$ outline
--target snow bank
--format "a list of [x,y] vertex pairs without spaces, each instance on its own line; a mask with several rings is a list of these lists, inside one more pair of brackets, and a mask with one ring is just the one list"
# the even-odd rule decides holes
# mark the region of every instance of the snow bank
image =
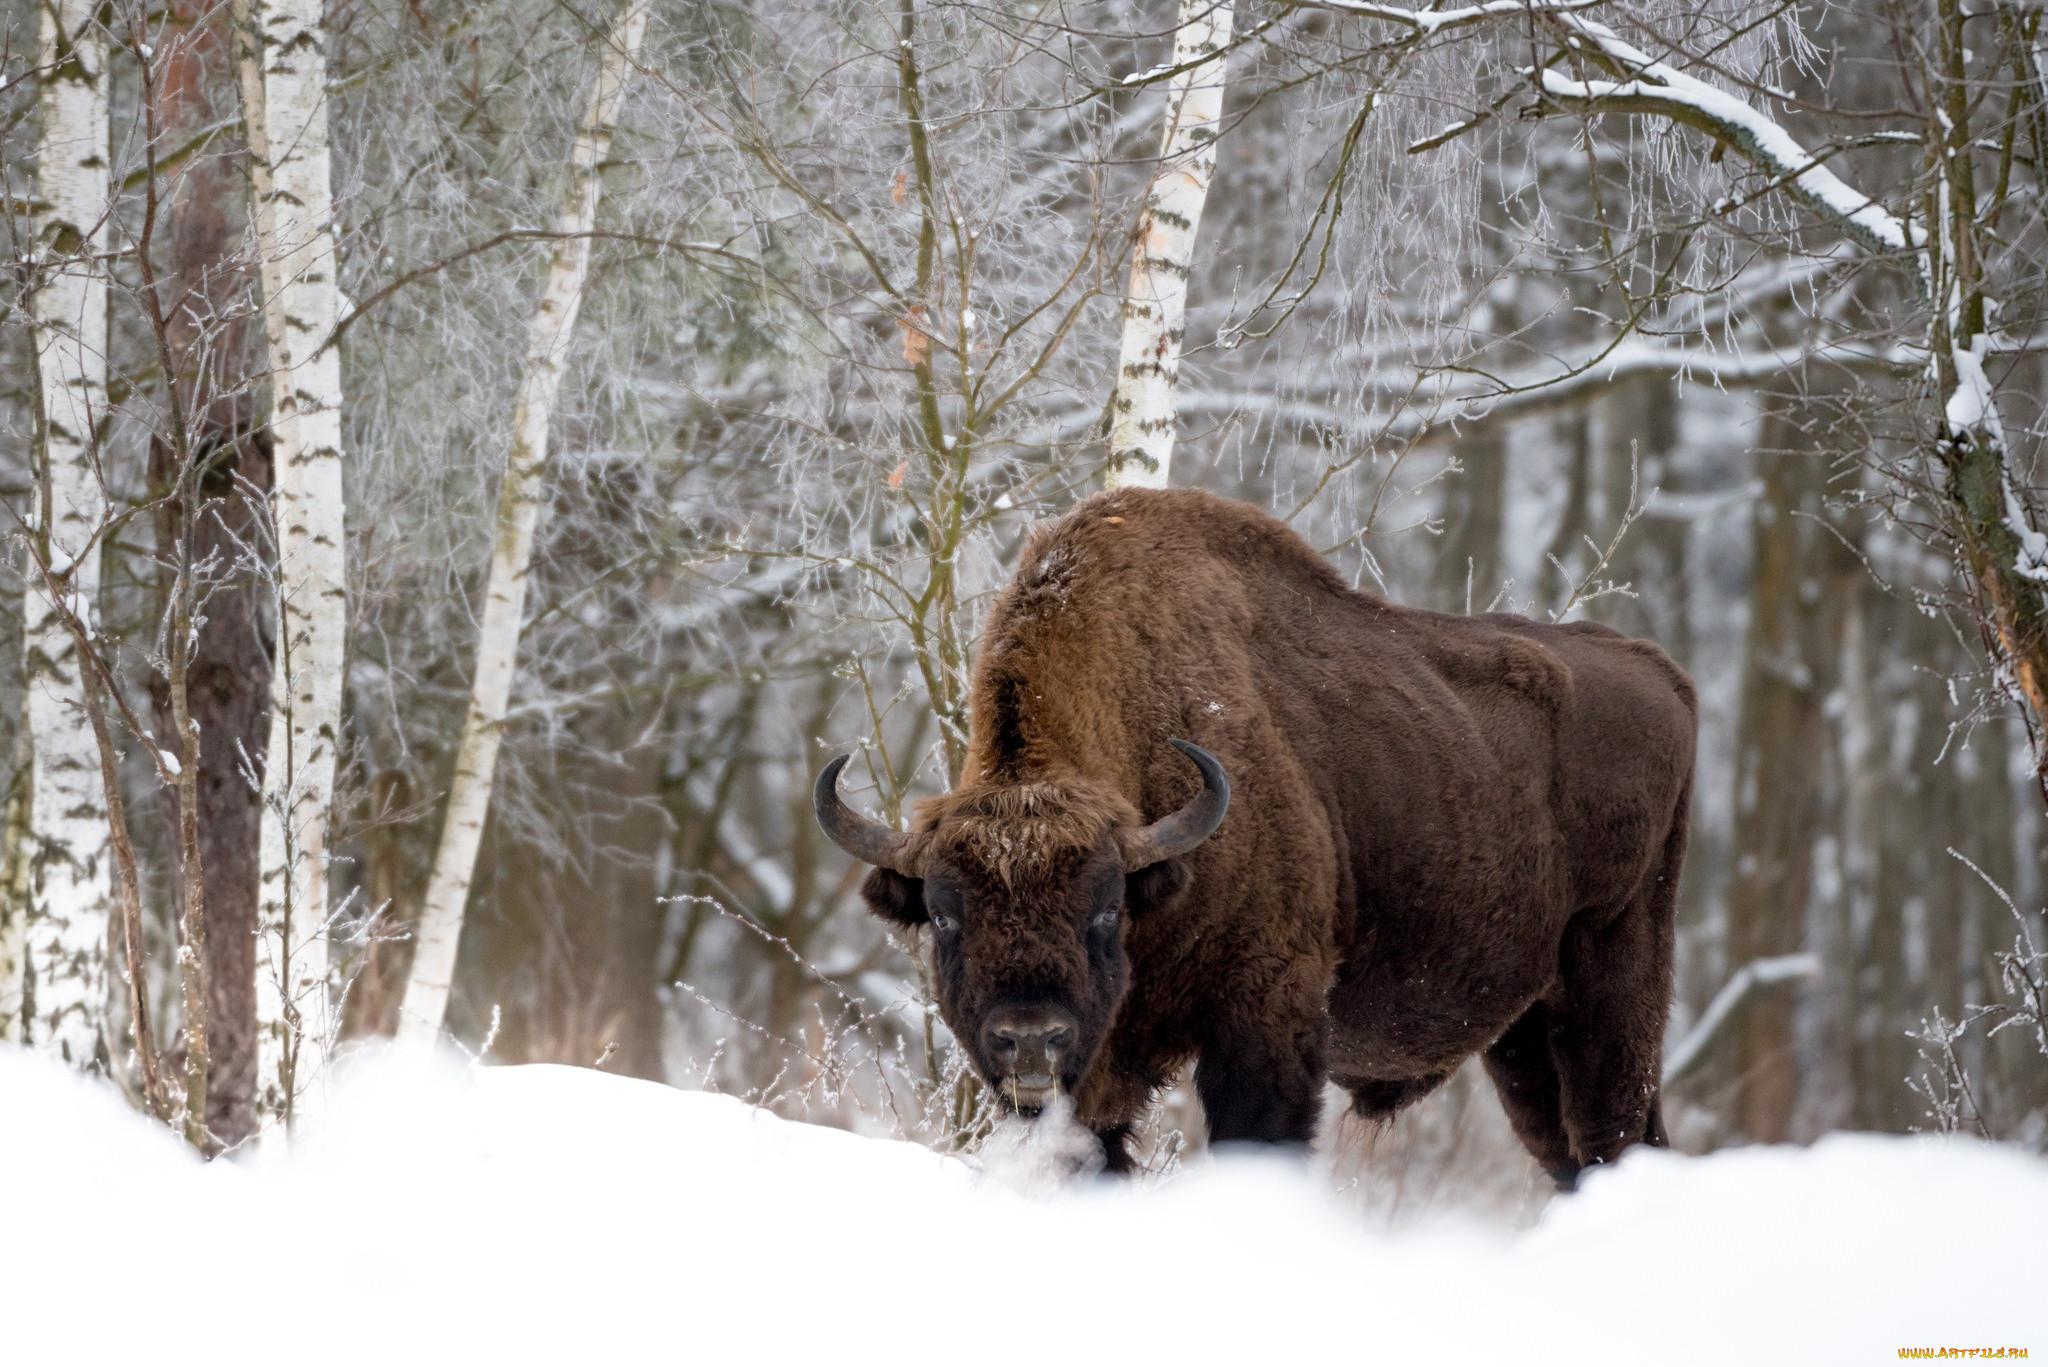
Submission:
[[1968,1143],[1843,1136],[1807,1149],[1743,1149],[1699,1160],[1639,1151],[1518,1236],[1456,1226],[1388,1233],[1359,1226],[1310,1173],[1272,1162],[1224,1161],[1152,1190],[1086,1188],[1036,1203],[926,1150],[778,1120],[731,1099],[552,1066],[464,1071],[439,1062],[388,1060],[357,1070],[325,1127],[290,1159],[204,1166],[111,1095],[15,1051],[0,1052],[0,1167],[9,1188],[0,1227],[0,1359],[10,1363],[184,1362],[923,1363],[1438,1361],[1457,1363],[1872,1363],[1912,1346],[2021,1346],[2048,1355],[2041,1230],[2048,1227],[2048,1163]]

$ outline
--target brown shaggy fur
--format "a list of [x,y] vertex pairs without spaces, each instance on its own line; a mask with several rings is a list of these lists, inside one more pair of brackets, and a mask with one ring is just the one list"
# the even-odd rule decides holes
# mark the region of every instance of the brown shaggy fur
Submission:
[[[989,1042],[991,1011],[1046,1011],[1079,1033],[1067,1065],[1081,1118],[1102,1134],[1113,1167],[1153,1090],[1192,1057],[1213,1140],[1308,1141],[1326,1076],[1349,1088],[1364,1114],[1387,1117],[1481,1052],[1520,1137],[1561,1184],[1637,1141],[1662,1142],[1657,1103],[1662,1037],[1670,996],[1673,923],[1694,762],[1697,705],[1689,679],[1656,647],[1593,624],[1546,625],[1507,615],[1461,617],[1400,608],[1350,588],[1291,530],[1256,509],[1195,491],[1125,490],[1088,499],[1035,537],[989,621],[973,678],[971,751],[961,788],[919,810],[918,879],[877,870],[866,887],[874,911],[907,924],[938,910],[941,1010],[991,1081],[1004,1071]],[[1186,737],[1222,760],[1235,794],[1222,828],[1184,859],[1123,877],[1117,836],[1187,803],[1201,780],[1167,738]]]

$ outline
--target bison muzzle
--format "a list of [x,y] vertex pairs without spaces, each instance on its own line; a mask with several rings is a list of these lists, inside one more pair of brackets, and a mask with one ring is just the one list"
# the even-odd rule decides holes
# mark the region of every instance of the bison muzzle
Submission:
[[981,1076],[1011,1109],[1035,1114],[1064,1092],[1101,1140],[1112,1171],[1129,1167],[1129,1135],[1156,1092],[1191,1058],[1212,1141],[1310,1142],[1326,1080],[1346,1087],[1362,1115],[1386,1119],[1480,1053],[1519,1137],[1561,1186],[1635,1142],[1663,1143],[1658,1080],[1698,721],[1691,681],[1658,648],[1590,623],[1542,624],[1504,614],[1463,617],[1406,609],[1352,589],[1291,530],[1255,509],[1194,491],[1124,490],[1087,500],[1034,538],[991,616],[973,669],[970,749],[960,785],[919,807],[911,831],[896,831],[850,811],[836,791],[845,756],[821,773],[813,796],[821,826],[847,852],[875,866],[861,889],[871,912],[901,927],[930,926],[939,1010]]

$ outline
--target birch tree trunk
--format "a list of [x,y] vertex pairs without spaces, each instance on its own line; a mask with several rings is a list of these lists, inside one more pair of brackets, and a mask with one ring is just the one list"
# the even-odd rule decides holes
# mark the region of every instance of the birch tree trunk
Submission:
[[[101,262],[109,197],[106,40],[90,0],[64,0],[41,6],[41,142],[35,210],[39,279],[31,299],[44,441],[31,522],[41,557],[66,590],[80,620],[94,624],[100,577],[99,537],[107,511],[95,431],[106,404],[107,282]],[[24,641],[32,756],[29,828],[31,903],[25,938],[24,1034],[29,1043],[76,1066],[89,1066],[106,1053],[109,829],[96,742],[84,712],[78,648],[40,575],[30,573],[24,595]]]
[[1177,426],[1174,391],[1185,324],[1186,296],[1198,226],[1214,171],[1232,23],[1231,0],[1182,0],[1175,41],[1160,168],[1152,183],[1137,231],[1121,344],[1106,486],[1166,487]]
[[260,1109],[290,1125],[300,1097],[320,1073],[329,1038],[326,840],[341,719],[346,623],[339,353],[329,344],[338,312],[322,4],[317,0],[235,0],[248,137],[272,407],[279,616],[270,734],[265,758],[258,917],[258,1024]]
[[558,241],[544,290],[530,325],[524,372],[513,415],[512,440],[503,477],[472,691],[450,789],[438,851],[416,932],[415,954],[400,1010],[398,1038],[431,1042],[441,1030],[452,982],[465,910],[490,797],[505,713],[514,676],[534,532],[542,490],[550,424],[587,275],[591,231],[602,187],[598,169],[609,148],[619,99],[645,30],[649,0],[627,0],[607,34],[595,84],[572,150],[569,183],[562,207]]
[[4,841],[4,853],[0,853],[0,1044],[19,1044],[23,1037],[23,999],[27,913],[32,901],[30,877],[30,769],[33,759],[24,706],[16,738],[14,778],[9,787],[4,808],[4,827],[0,827],[0,841]]

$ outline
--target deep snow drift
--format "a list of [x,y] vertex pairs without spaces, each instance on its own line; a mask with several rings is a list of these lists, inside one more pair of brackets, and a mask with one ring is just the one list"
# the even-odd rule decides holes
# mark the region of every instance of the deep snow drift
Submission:
[[1914,1346],[2015,1346],[2048,1356],[2048,1163],[1970,1142],[1839,1136],[1809,1149],[1747,1149],[1696,1159],[1638,1151],[1517,1236],[1464,1226],[1389,1233],[1360,1226],[1308,1171],[1264,1161],[1215,1162],[1150,1190],[1086,1188],[1037,1202],[926,1150],[783,1121],[729,1099],[560,1067],[479,1068],[390,1059],[359,1068],[323,1128],[290,1158],[203,1165],[107,1091],[11,1049],[0,1055],[0,1360],[21,1364],[114,1362],[985,1363],[1033,1362],[1874,1363]]

